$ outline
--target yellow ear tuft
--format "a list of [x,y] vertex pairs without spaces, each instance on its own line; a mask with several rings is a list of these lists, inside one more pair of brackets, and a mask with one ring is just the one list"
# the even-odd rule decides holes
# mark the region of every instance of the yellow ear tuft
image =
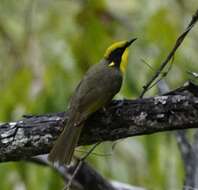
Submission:
[[120,69],[123,74],[126,70],[126,69],[128,62],[128,48],[126,48],[122,56],[120,65]]
[[122,47],[126,44],[127,41],[121,41],[113,43],[110,47],[108,47],[104,55],[105,58],[109,58],[108,57],[111,53],[112,52],[116,49]]

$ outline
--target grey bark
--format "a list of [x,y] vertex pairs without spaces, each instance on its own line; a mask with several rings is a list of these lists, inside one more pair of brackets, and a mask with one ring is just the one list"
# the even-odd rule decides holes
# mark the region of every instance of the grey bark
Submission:
[[[139,135],[145,135],[162,131],[194,128],[198,128],[198,86],[191,83],[183,87],[162,96],[158,96],[149,98],[132,100],[114,100],[110,105],[94,114],[87,120],[80,138],[78,145],[86,145],[104,141],[114,141],[118,139]],[[63,129],[63,118],[67,118],[67,114],[62,112],[63,113],[59,113],[31,116],[27,116],[19,121],[0,124],[0,162],[26,159],[36,155],[48,153],[52,146],[54,141]]]

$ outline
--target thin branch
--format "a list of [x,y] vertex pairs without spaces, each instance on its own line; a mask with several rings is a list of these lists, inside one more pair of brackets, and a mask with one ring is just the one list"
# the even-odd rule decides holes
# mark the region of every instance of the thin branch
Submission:
[[90,150],[86,153],[85,154],[82,158],[79,159],[75,169],[69,181],[65,187],[64,190],[69,190],[72,184],[74,179],[76,176],[78,172],[81,168],[83,164],[86,159],[94,150],[100,143],[96,143],[96,144],[92,146]]
[[168,55],[157,71],[154,75],[148,82],[147,84],[143,86],[143,90],[140,96],[141,99],[148,90],[152,84],[159,76],[162,72],[163,70],[169,62],[174,56],[177,50],[182,43],[186,36],[190,31],[196,23],[198,20],[198,9],[192,17],[191,21],[185,30],[177,39],[173,48]]
[[[76,164],[71,165],[70,168],[63,165],[61,166],[55,166],[51,164],[48,160],[48,154],[44,154],[46,155],[42,155],[36,156],[30,159],[24,160],[28,162],[34,162],[32,163],[38,164],[43,166],[47,166],[51,168],[57,172],[62,178],[65,182],[66,183],[68,183],[71,179],[72,172],[70,171],[72,171],[75,166],[76,168]],[[74,190],[83,190],[86,189],[82,186],[85,184],[81,184],[79,181],[75,180],[72,180],[71,189]]]

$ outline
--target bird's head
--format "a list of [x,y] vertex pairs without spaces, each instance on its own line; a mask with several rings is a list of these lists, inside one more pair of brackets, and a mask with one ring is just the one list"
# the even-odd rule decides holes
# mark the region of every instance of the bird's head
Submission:
[[129,41],[120,41],[112,44],[106,51],[104,57],[107,61],[108,66],[111,67],[115,67],[119,68],[122,72],[123,73],[124,73],[128,62],[128,47],[138,38],[135,38]]

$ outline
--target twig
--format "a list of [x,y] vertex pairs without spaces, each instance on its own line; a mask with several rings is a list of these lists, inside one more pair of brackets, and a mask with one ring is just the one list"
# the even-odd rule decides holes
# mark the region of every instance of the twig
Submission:
[[140,98],[142,98],[152,84],[159,76],[165,67],[174,56],[178,48],[182,43],[186,36],[190,31],[196,23],[198,20],[198,9],[192,17],[191,21],[188,26],[185,30],[177,39],[173,48],[159,68],[152,78],[151,78],[147,84],[143,86],[143,90],[140,96]]
[[147,67],[153,71],[154,71],[154,69],[149,63],[148,64],[146,60],[142,58],[141,60]]
[[[160,83],[160,80],[161,82],[163,78],[167,76],[167,75],[171,69],[172,68],[172,64],[170,64],[170,65],[167,70],[168,71],[162,72],[161,73],[162,76],[149,87],[148,90],[149,90],[155,86],[156,85]],[[163,92],[162,94],[164,94]],[[172,58],[172,60],[173,60],[173,59]]]
[[[112,152],[108,153],[92,152],[91,155],[97,157],[108,157],[112,156]],[[75,149],[75,152],[86,153],[89,151],[79,149]]]
[[74,180],[74,179],[81,167],[83,162],[80,160],[79,160],[75,169],[72,175],[67,184],[64,188],[63,190],[69,190]]
[[92,147],[83,157],[79,159],[76,167],[70,179],[67,184],[64,188],[63,190],[69,190],[75,177],[80,169],[84,161],[92,152],[100,143],[101,142],[97,143],[94,145]]

